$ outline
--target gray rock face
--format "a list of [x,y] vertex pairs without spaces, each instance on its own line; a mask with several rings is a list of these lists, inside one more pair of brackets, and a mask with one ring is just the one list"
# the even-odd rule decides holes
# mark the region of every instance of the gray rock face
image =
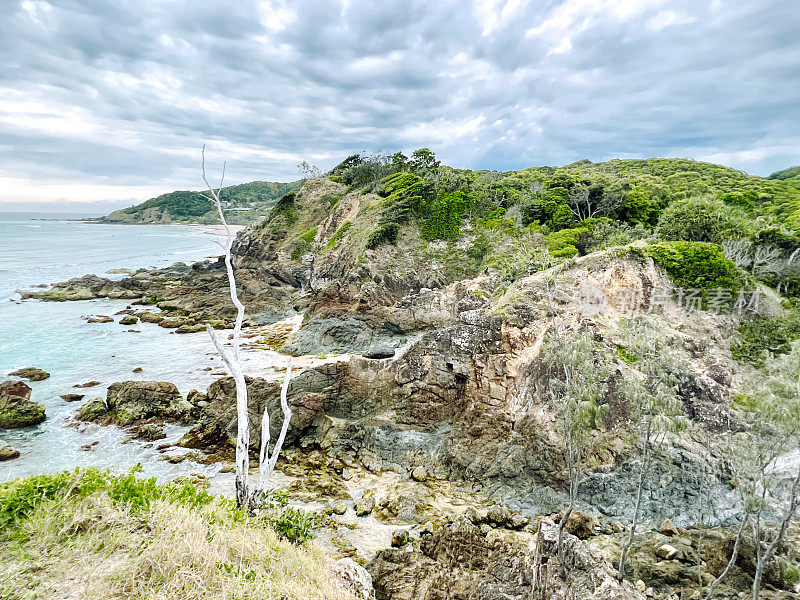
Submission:
[[116,420],[123,426],[141,420],[151,418],[161,418],[173,420],[181,420],[186,418],[192,407],[183,399],[175,385],[167,382],[147,381],[126,381],[115,383],[109,386],[106,400],[109,410],[114,412]]
[[294,338],[292,349],[301,354],[311,354],[335,352],[363,354],[370,358],[384,358],[393,356],[395,349],[406,343],[408,339],[399,328],[387,322],[376,328],[370,325],[365,318],[347,317],[345,318],[326,318],[314,320],[304,325]]
[[45,420],[45,406],[31,400],[31,388],[21,381],[6,381],[0,384],[0,428],[20,428],[35,425]]

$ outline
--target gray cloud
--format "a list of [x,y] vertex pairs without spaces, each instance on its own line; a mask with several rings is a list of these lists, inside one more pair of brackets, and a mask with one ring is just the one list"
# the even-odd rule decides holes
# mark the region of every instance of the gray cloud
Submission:
[[36,200],[38,183],[49,184],[41,199],[60,193],[68,200],[141,197],[155,190],[198,187],[198,150],[205,141],[214,160],[229,160],[232,182],[260,179],[289,180],[297,177],[296,162],[306,159],[326,169],[348,154],[367,149],[406,150],[429,145],[449,164],[471,168],[505,169],[622,156],[683,156],[719,162],[760,174],[800,162],[800,38],[800,15],[792,2],[777,0],[571,0],[544,3],[513,0],[342,2],[338,1],[256,2],[30,0],[0,3],[0,182],[6,182],[0,201],[10,201],[14,192]]

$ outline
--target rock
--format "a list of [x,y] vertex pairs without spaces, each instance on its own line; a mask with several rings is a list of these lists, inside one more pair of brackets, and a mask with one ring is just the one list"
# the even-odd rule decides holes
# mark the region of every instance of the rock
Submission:
[[107,402],[109,409],[114,412],[116,421],[123,426],[143,419],[154,418],[162,418],[172,420],[182,420],[188,417],[191,406],[183,399],[175,385],[167,382],[147,381],[126,381],[115,383],[108,387]]
[[112,317],[105,315],[89,315],[84,317],[88,323],[109,323],[115,321]]
[[597,517],[573,510],[569,517],[565,526],[566,531],[582,540],[584,540],[594,535],[595,528],[599,526],[599,520]]
[[109,407],[104,399],[99,397],[95,397],[82,405],[78,412],[76,419],[83,421],[95,421],[107,415],[109,411]]
[[428,473],[426,469],[422,466],[418,466],[413,469],[411,473],[411,477],[416,481],[420,482],[424,482],[428,477]]
[[93,380],[82,384],[77,384],[72,387],[79,388],[85,388],[94,387],[100,385],[100,381]]
[[20,452],[14,449],[9,446],[4,442],[0,439],[0,462],[14,459],[20,457]]
[[162,425],[154,423],[148,423],[139,427],[136,433],[136,438],[147,441],[154,441],[160,439],[164,439],[166,436]]
[[409,532],[404,529],[397,529],[392,533],[391,546],[399,548],[404,546],[408,543],[409,539]]
[[371,497],[365,497],[360,500],[356,502],[354,507],[356,515],[360,517],[365,517],[371,513],[375,506],[375,502],[374,498],[370,496]]
[[134,373],[141,373],[143,370],[143,368],[141,367],[136,367],[131,371]]
[[656,554],[659,558],[666,560],[670,560],[676,557],[678,553],[677,549],[671,545],[667,544],[664,544],[657,549]]
[[519,530],[525,527],[530,524],[530,518],[524,516],[520,514],[514,514],[511,519],[511,521],[509,524],[511,528]]
[[86,396],[82,394],[76,394],[70,393],[68,394],[64,394],[60,396],[63,399],[67,402],[75,402],[80,401]]
[[338,501],[333,504],[331,508],[333,513],[339,515],[344,515],[347,510],[347,504],[343,501]]
[[503,527],[510,524],[514,514],[507,506],[499,505],[493,505],[489,510],[487,516],[488,520],[498,526]]
[[635,582],[635,586],[638,591],[643,592],[646,590],[646,585],[644,581],[640,579],[639,579]]
[[35,367],[27,367],[9,373],[10,376],[18,377],[36,382],[41,381],[50,377],[50,373]]
[[368,571],[350,558],[343,558],[334,562],[330,567],[332,578],[335,581],[342,592],[357,600],[375,600],[375,595],[373,585],[372,578]]
[[677,529],[673,524],[671,520],[667,518],[661,524],[659,528],[659,533],[669,537],[675,536],[679,533]]
[[139,322],[139,321],[138,317],[131,315],[129,315],[124,317],[119,320],[119,324],[124,325],[133,325]]
[[21,381],[7,381],[0,384],[0,428],[19,428],[35,425],[45,420],[45,406],[30,400],[31,388]]

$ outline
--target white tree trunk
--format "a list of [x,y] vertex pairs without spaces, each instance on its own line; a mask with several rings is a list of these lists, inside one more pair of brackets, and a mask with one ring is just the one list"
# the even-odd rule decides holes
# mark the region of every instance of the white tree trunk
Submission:
[[282,429],[270,456],[268,448],[270,433],[268,408],[265,404],[262,419],[262,439],[260,453],[260,474],[258,484],[255,488],[251,488],[249,480],[249,460],[250,430],[247,385],[240,358],[241,332],[245,312],[245,308],[238,296],[231,251],[234,240],[234,235],[225,218],[220,197],[225,170],[224,166],[219,187],[215,190],[207,180],[205,169],[205,159],[203,146],[202,161],[203,179],[212,197],[205,196],[215,204],[221,222],[225,229],[226,235],[225,245],[220,244],[225,252],[225,262],[231,300],[238,311],[233,331],[232,352],[226,349],[211,326],[207,323],[207,331],[233,378],[236,386],[237,430],[235,487],[238,506],[245,510],[251,511],[257,508],[268,485],[287,432],[292,414],[288,404],[287,395],[291,376],[292,364],[291,357],[287,357],[287,368],[281,392],[281,405],[284,416]]

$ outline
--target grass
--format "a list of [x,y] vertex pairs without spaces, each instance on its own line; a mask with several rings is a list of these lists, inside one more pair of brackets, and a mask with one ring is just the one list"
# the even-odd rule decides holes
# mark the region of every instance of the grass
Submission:
[[13,600],[61,597],[179,600],[237,600],[344,599],[328,575],[326,558],[314,544],[296,545],[279,538],[270,525],[270,515],[253,517],[236,510],[229,501],[211,496],[188,485],[160,485],[128,475],[117,477],[91,468],[58,475],[23,479],[0,486],[0,515],[5,519],[0,534],[0,599]]

